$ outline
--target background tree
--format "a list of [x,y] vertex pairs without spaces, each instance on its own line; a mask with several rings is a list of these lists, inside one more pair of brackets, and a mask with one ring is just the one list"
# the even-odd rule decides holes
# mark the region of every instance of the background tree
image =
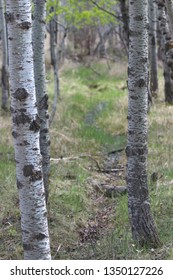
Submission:
[[150,70],[150,87],[151,93],[153,96],[157,96],[158,90],[158,65],[157,46],[157,5],[156,0],[149,0],[149,43],[149,52]]
[[128,8],[128,4],[127,2],[129,1],[123,0],[119,0],[120,4],[120,7],[122,19],[123,24],[124,36],[127,46],[128,48],[129,42],[129,19]]
[[42,158],[42,162],[43,174],[45,193],[46,197],[46,201],[48,201],[48,194],[50,163],[50,147],[49,126],[48,103],[48,95],[46,94],[45,75],[45,62],[44,51],[45,31],[45,27],[46,5],[46,0],[39,0],[41,1],[33,0],[34,7],[33,20],[33,33],[32,31],[33,38],[33,42],[34,64],[34,68],[35,84],[37,104],[38,111],[38,115],[41,121],[40,126],[40,147]]
[[170,26],[172,35],[173,37],[173,4],[172,0],[165,0],[165,5],[166,3],[167,10],[169,17]]
[[2,93],[2,101],[1,105],[2,109],[7,110],[8,108],[8,104],[9,86],[9,81],[8,66],[8,62],[7,43],[7,37],[6,24],[4,14],[4,1],[2,0],[0,0],[0,30],[2,41],[2,71],[1,75]]
[[140,245],[150,245],[155,246],[159,244],[159,240],[153,218],[151,212],[148,190],[147,175],[147,122],[148,84],[149,80],[148,75],[148,10],[147,0],[140,0],[138,1],[130,1],[129,4],[130,31],[129,50],[128,81],[128,89],[129,93],[128,104],[128,135],[126,151],[127,159],[127,175],[128,197],[128,207],[133,239]]
[[161,36],[160,40],[161,48],[161,52],[163,64],[164,84],[164,88],[165,102],[168,103],[172,103],[173,101],[173,79],[171,78],[172,64],[172,59],[170,56],[170,51],[172,50],[171,46],[171,35],[166,10],[165,3],[163,0],[159,0],[158,3],[158,15],[159,31]]
[[54,9],[53,5],[50,9],[50,13],[52,14],[51,18],[49,22],[50,41],[50,50],[51,60],[51,64],[53,68],[54,74],[54,98],[53,102],[52,109],[49,122],[51,124],[55,115],[56,109],[57,107],[58,97],[60,94],[59,81],[58,66],[58,62],[57,43],[57,30],[58,32],[57,26],[58,28],[57,20],[57,16],[54,10]]
[[[79,1],[75,0],[54,1],[48,0],[47,3],[47,9],[49,12],[52,6],[55,12],[49,14],[48,19],[51,19],[53,15],[57,14],[60,19],[60,24],[63,20],[69,26],[68,39],[68,43],[73,40],[74,46],[75,54],[74,58],[81,59],[87,55],[95,54],[98,50],[97,45],[95,38],[99,36],[100,42],[99,47],[107,42],[110,34],[115,37],[119,37],[119,41],[123,44],[123,50],[127,48],[124,37],[124,32],[122,26],[122,18],[118,2],[112,0],[106,1],[106,2],[102,0],[98,1],[89,1],[83,0]],[[111,45],[115,48],[116,44],[115,42]],[[121,33],[118,29],[121,24]],[[112,31],[114,26],[114,32]],[[107,51],[105,48],[106,53],[107,55]],[[102,29],[102,32],[99,31]]]
[[32,42],[31,0],[7,0],[6,18],[8,27],[9,59],[11,104],[12,120],[12,133],[14,140],[16,166],[17,184],[19,192],[21,219],[22,238],[24,251],[24,259],[51,259],[50,249],[46,207],[43,180],[39,140],[40,120],[37,113],[35,90]]

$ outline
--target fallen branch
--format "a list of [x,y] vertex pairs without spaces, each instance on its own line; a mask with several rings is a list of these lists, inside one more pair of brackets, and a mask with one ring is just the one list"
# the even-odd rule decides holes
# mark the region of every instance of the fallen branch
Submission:
[[124,171],[124,168],[118,168],[120,169],[116,168],[118,169],[101,169],[100,172],[105,173],[112,173],[122,171]]
[[124,171],[124,168],[107,169],[101,168],[98,162],[95,158],[88,154],[80,154],[82,155],[71,157],[66,157],[56,158],[52,158],[49,160],[55,163],[57,163],[61,161],[70,161],[77,160],[83,158],[89,158],[94,161],[98,169],[97,171],[101,173],[112,173],[122,171]]
[[51,158],[50,161],[52,161],[56,163],[57,163],[63,160],[64,161],[70,161],[77,160],[81,158],[89,158],[95,162],[99,172],[103,171],[102,170],[97,160],[90,155],[86,154],[81,154],[81,155],[73,157],[63,157],[55,159],[56,158]]

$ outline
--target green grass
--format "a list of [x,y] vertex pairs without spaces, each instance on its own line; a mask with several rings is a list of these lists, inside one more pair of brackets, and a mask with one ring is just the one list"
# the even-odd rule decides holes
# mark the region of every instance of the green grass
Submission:
[[[72,64],[65,65],[60,73],[60,79],[61,93],[55,118],[50,129],[51,143],[51,157],[59,162],[51,161],[50,180],[50,193],[48,207],[48,214],[52,253],[53,259],[173,259],[173,228],[172,224],[173,206],[172,198],[173,194],[172,184],[173,180],[173,165],[172,142],[173,118],[172,107],[165,106],[161,95],[156,101],[149,114],[149,145],[148,168],[148,178],[152,210],[163,245],[156,249],[150,248],[138,248],[131,237],[131,230],[128,217],[127,195],[112,197],[106,197],[100,189],[101,185],[125,185],[125,175],[126,159],[124,150],[120,155],[117,166],[124,167],[124,171],[114,174],[106,174],[99,172],[98,167],[103,168],[109,152],[120,149],[124,149],[126,145],[127,127],[127,109],[126,68],[123,64],[112,65],[110,71],[104,62],[93,65],[94,72],[91,68]],[[23,259],[23,253],[21,244],[20,217],[18,195],[15,180],[15,166],[13,144],[11,133],[11,121],[9,115],[0,113],[0,128],[1,132],[0,145],[0,219],[1,223],[0,234],[0,259]],[[51,105],[53,98],[53,75],[49,72],[47,86]],[[151,179],[153,172],[158,172],[158,180],[153,183]],[[160,79],[160,88],[163,88],[161,77]]]

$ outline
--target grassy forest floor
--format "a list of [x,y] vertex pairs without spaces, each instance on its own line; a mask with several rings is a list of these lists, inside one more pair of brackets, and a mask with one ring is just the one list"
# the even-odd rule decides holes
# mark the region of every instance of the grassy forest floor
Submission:
[[[69,62],[62,67],[60,74],[61,93],[55,118],[50,128],[51,144],[51,154],[50,193],[48,207],[48,215],[52,254],[53,259],[173,259],[173,142],[172,138],[173,124],[173,107],[164,104],[163,83],[160,69],[160,92],[149,113],[149,146],[148,169],[148,179],[152,209],[162,243],[162,246],[156,249],[150,248],[138,248],[133,242],[128,218],[127,201],[127,194],[111,191],[116,186],[122,187],[126,186],[126,162],[125,149],[127,133],[127,112],[126,63],[114,63],[109,70],[105,62],[94,63],[93,69]],[[0,116],[0,229],[0,259],[23,259],[23,253],[21,244],[19,203],[15,179],[15,166],[10,115],[1,111]],[[47,85],[50,98],[50,103],[53,98],[53,76],[50,70],[47,77]]]

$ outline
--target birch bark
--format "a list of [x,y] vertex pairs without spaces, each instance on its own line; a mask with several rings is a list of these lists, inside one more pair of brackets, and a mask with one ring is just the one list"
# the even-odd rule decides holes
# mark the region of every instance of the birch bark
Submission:
[[157,96],[158,90],[158,65],[157,46],[157,5],[156,0],[149,0],[149,52],[150,70],[150,88],[152,96]]
[[9,87],[9,80],[8,65],[8,61],[7,42],[7,35],[6,24],[4,14],[4,1],[2,0],[0,0],[0,31],[2,38],[2,72],[1,76],[2,92],[2,101],[1,105],[2,109],[6,110],[8,109],[8,105]]
[[173,36],[173,1],[171,0],[165,0],[165,5],[166,3],[167,10],[169,17],[170,24],[172,36]]
[[43,177],[45,190],[46,202],[48,201],[49,187],[49,181],[50,159],[50,147],[49,126],[48,103],[48,95],[46,94],[45,75],[45,66],[44,53],[45,31],[46,1],[44,0],[34,0],[33,26],[32,30],[33,40],[34,66],[35,85],[38,113],[39,117],[41,121],[40,134],[40,147],[42,158]]
[[6,17],[8,29],[9,59],[10,85],[12,121],[12,133],[14,140],[16,166],[17,184],[19,192],[22,237],[24,252],[24,259],[30,260],[39,259],[45,259],[47,260],[51,258],[50,249],[47,216],[42,171],[42,161],[40,153],[39,140],[40,120],[37,113],[34,78],[33,65],[32,36],[31,5],[31,0],[7,0]]
[[173,102],[173,80],[171,77],[172,68],[173,64],[173,61],[171,53],[172,53],[172,49],[169,49],[169,46],[171,46],[171,34],[169,25],[166,12],[166,8],[165,3],[163,0],[159,0],[158,3],[158,18],[159,28],[161,36],[161,51],[163,64],[164,76],[164,88],[165,98],[165,102],[172,104]]
[[129,43],[129,24],[128,9],[128,4],[127,2],[129,1],[123,0],[118,1],[120,2],[120,8],[122,16],[123,26],[125,41],[126,41],[127,47],[128,49]]
[[[56,14],[55,14],[50,21],[49,25],[50,27],[50,42],[51,60],[51,65],[53,66],[54,76],[54,98],[52,106],[52,110],[50,115],[49,124],[51,124],[54,118],[56,112],[57,106],[58,98],[60,94],[59,81],[58,65],[57,46],[57,18]],[[51,12],[55,11],[54,10],[53,6],[51,9]]]
[[128,81],[129,98],[128,101],[128,138],[126,150],[127,160],[127,175],[128,197],[128,206],[133,238],[139,245],[150,245],[155,246],[159,244],[159,240],[153,218],[151,213],[147,181],[147,128],[148,86],[148,6],[147,4],[148,0],[140,0],[136,1],[130,1],[129,5],[130,27],[129,54]]

